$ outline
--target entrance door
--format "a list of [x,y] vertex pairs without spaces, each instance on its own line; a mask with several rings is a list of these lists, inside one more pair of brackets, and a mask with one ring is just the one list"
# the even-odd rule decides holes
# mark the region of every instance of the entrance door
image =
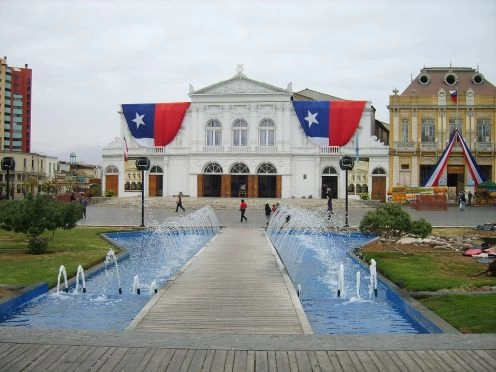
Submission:
[[371,199],[374,200],[380,200],[381,202],[385,202],[386,200],[386,177],[382,176],[372,176],[372,182]]
[[113,192],[114,197],[115,196],[118,196],[118,175],[107,175],[106,178],[106,192]]
[[336,200],[338,193],[338,177],[336,176],[322,176],[322,185],[321,198],[327,198],[327,188],[331,188],[331,197]]
[[464,175],[465,169],[464,165],[448,165],[447,168],[447,186],[450,187],[456,187],[456,190],[457,194],[463,191],[464,191]]
[[221,175],[203,175],[203,196],[206,197],[220,197],[221,195]]
[[259,175],[258,178],[258,196],[262,198],[272,198],[276,197],[276,176],[274,175]]

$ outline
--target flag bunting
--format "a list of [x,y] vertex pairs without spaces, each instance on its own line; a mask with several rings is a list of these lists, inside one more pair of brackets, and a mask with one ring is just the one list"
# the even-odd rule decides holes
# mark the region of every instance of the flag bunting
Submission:
[[424,185],[424,187],[428,187],[437,186],[442,173],[447,164],[450,155],[454,146],[457,142],[461,145],[466,163],[475,185],[477,185],[486,180],[481,170],[458,130],[457,128],[453,133],[447,146]]

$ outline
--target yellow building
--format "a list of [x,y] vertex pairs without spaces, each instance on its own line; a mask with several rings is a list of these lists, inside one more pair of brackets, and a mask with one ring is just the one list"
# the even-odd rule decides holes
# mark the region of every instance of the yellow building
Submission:
[[[390,126],[389,146],[390,192],[392,188],[400,186],[411,187],[423,186],[445,149],[453,132],[458,129],[487,180],[496,180],[496,158],[495,154],[496,132],[495,120],[496,110],[496,87],[484,78],[478,69],[450,67],[432,67],[422,69],[419,74],[400,95],[397,88],[389,98]],[[439,182],[439,186],[448,186],[451,197],[461,191],[473,191],[474,181],[465,161],[462,147],[458,144],[454,146]]]

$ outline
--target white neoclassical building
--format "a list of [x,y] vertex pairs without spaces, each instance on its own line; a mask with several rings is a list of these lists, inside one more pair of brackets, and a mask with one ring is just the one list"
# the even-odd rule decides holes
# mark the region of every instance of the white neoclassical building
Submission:
[[[294,93],[290,82],[285,89],[248,78],[240,64],[235,75],[231,78],[197,90],[190,85],[189,95],[191,102],[177,133],[167,146],[140,146],[133,136],[124,114],[120,110],[121,136],[103,148],[103,191],[122,197],[139,195],[144,181],[144,196],[166,197],[181,194],[193,197],[255,197],[282,198],[323,197],[326,189],[330,186],[334,197],[344,198],[346,189],[345,172],[340,169],[339,162],[343,156],[348,155],[359,160],[348,176],[348,190],[352,193],[369,193],[375,199],[385,200],[388,187],[388,141],[377,137],[377,124],[371,102],[366,102],[356,130],[350,140],[343,146],[316,146],[307,137],[295,112],[293,101],[313,100],[342,101],[338,98],[308,90]],[[150,170],[145,172],[143,181],[141,172],[136,169],[136,158],[145,156],[150,160]],[[124,156],[126,145],[128,160]]]

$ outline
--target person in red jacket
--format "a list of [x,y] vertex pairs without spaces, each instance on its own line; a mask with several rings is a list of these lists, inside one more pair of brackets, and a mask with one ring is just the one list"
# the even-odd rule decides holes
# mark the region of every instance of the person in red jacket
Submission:
[[241,199],[240,205],[239,209],[241,213],[241,223],[243,222],[243,218],[246,222],[248,221],[245,215],[245,212],[248,206],[247,205],[244,200],[245,199]]

